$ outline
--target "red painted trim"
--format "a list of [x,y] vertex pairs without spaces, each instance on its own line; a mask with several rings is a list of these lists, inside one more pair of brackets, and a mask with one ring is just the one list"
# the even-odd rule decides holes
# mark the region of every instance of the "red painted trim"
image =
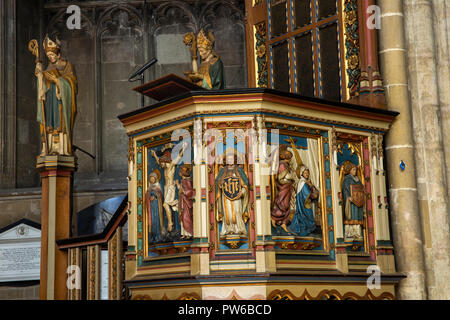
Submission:
[[45,169],[42,171],[41,172],[41,176],[42,178],[53,177],[71,177],[74,171],[75,170],[63,169],[55,169],[51,168],[53,169]]
[[[370,151],[368,146],[369,140],[367,136],[363,141],[363,152],[364,176],[372,178],[370,174],[371,173],[370,162]],[[368,233],[368,237],[370,257],[373,259],[376,259],[376,254],[375,250],[370,250],[371,247],[375,248],[375,236],[374,232],[370,232],[372,233]],[[366,212],[373,212],[372,196],[366,200]],[[367,227],[373,230],[374,228],[374,221],[373,215],[367,215]],[[371,181],[365,182],[366,193],[372,195],[371,188]]]

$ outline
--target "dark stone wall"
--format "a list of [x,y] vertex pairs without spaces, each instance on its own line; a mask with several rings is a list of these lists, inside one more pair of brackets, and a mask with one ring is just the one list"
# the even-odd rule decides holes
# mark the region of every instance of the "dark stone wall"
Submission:
[[[68,16],[65,12],[68,3],[57,1],[47,1],[44,7],[44,20],[45,28],[50,35],[58,36],[63,43],[63,53],[74,65],[77,71],[79,83],[78,116],[75,127],[74,144],[95,155],[98,159],[94,160],[78,151],[79,169],[75,177],[75,188],[83,189],[102,186],[126,188],[126,162],[128,138],[117,116],[140,107],[140,96],[131,90],[140,83],[129,83],[128,79],[130,75],[151,58],[156,57],[159,61],[145,74],[147,82],[171,73],[184,77],[184,71],[191,69],[189,49],[183,44],[184,33],[192,31],[196,33],[202,28],[213,31],[216,36],[216,50],[224,62],[228,88],[247,87],[246,78],[244,8],[243,1],[219,1],[147,1],[146,6],[143,1],[123,2],[103,1],[77,2],[81,7],[82,17],[82,30],[67,30],[66,21]],[[152,100],[146,99],[146,104],[151,104]]]
[[16,185],[21,188],[25,188],[38,186],[40,181],[38,172],[35,167],[36,163],[36,156],[40,153],[39,139],[39,125],[36,120],[37,98],[37,86],[34,74],[35,68],[35,57],[28,51],[28,44],[30,40],[35,39],[40,40],[40,5],[39,1],[18,0],[16,6],[17,19],[16,32],[17,41],[16,44],[16,57],[17,61],[16,74],[16,164]]
[[[78,110],[74,131],[74,144],[94,155],[96,160],[77,150],[79,168],[75,176],[75,189],[86,190],[126,189],[128,138],[117,116],[140,107],[140,96],[132,90],[140,82],[128,83],[129,76],[151,58],[156,57],[159,62],[146,72],[146,82],[171,73],[184,77],[184,71],[191,69],[190,52],[183,42],[185,32],[197,32],[202,28],[214,32],[216,39],[216,52],[221,56],[225,66],[227,88],[247,87],[245,42],[244,3],[236,0],[140,1],[83,1],[41,0],[37,1],[17,0],[17,32],[16,36],[17,54],[17,85],[16,170],[17,176],[15,184],[17,188],[38,188],[41,181],[35,167],[36,157],[39,153],[39,127],[36,121],[36,83],[34,75],[34,57],[28,52],[27,45],[31,39],[37,39],[42,47],[42,40],[47,32],[52,37],[58,36],[62,43],[62,56],[71,61],[78,76]],[[66,12],[70,3],[75,3],[81,7],[81,30],[69,30],[66,23],[69,16]],[[151,99],[146,99],[146,104],[152,104]]]

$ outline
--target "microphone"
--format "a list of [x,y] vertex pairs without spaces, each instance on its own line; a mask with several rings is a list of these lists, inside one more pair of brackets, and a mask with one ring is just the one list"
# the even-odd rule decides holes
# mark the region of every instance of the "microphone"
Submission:
[[129,81],[131,81],[136,77],[142,75],[147,69],[158,61],[156,58],[154,58],[151,60],[143,66],[137,71],[129,78]]

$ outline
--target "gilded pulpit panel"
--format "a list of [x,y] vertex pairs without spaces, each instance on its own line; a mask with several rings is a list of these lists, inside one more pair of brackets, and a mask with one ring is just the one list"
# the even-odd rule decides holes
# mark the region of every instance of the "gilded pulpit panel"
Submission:
[[145,253],[142,257],[146,258],[189,252],[193,237],[193,206],[195,190],[193,186],[191,158],[192,154],[189,131],[185,129],[179,132],[187,135],[186,142],[177,144],[173,143],[171,139],[173,132],[166,133],[148,138],[137,142],[138,148],[138,214],[141,218],[138,224],[138,233],[141,237],[141,247]]
[[338,242],[344,245],[349,256],[356,256],[366,255],[373,259],[375,258],[374,213],[372,201],[373,195],[371,180],[371,161],[368,135],[334,132],[335,146],[333,154],[338,180],[336,193],[337,191],[340,214],[342,218],[343,232],[343,238],[338,238]]
[[230,121],[228,122],[216,122],[208,124],[208,141],[207,150],[211,150],[210,154],[213,161],[208,162],[209,182],[213,187],[209,195],[210,203],[210,221],[213,221],[210,231],[210,239],[214,239],[211,245],[211,259],[215,259],[220,252],[232,250],[236,253],[249,254],[254,258],[255,254],[253,246],[255,239],[254,195],[253,178],[251,171],[251,157],[250,146],[254,137],[251,133],[251,121]]
[[[278,147],[272,143],[271,162],[270,188],[271,196],[271,216],[272,238],[276,244],[274,248],[299,253],[312,250],[324,252],[329,250],[334,241],[330,171],[330,153],[328,139],[328,131],[321,129],[306,127],[301,124],[295,125],[289,125],[272,122],[267,122],[266,127],[270,133],[278,132]],[[334,251],[330,251],[330,255],[334,255]],[[271,139],[275,136],[271,134]]]
[[[147,294],[154,299],[173,291],[172,297],[178,297],[195,288],[204,297],[220,298],[225,288],[224,275],[231,280],[238,273],[242,276],[243,286],[231,281],[238,295],[245,298],[253,296],[245,288],[258,286],[269,295],[272,290],[266,282],[273,274],[304,275],[304,270],[314,270],[333,277],[342,277],[342,284],[333,284],[341,296],[349,293],[344,284],[352,276],[362,297],[367,290],[365,279],[360,274],[373,264],[389,269],[393,260],[386,233],[389,228],[384,207],[373,208],[372,198],[384,196],[381,144],[380,138],[387,130],[393,115],[387,112],[357,112],[346,105],[337,104],[331,106],[265,89],[247,89],[241,93],[213,91],[192,92],[121,117],[130,138],[130,178],[132,208],[130,228],[135,228],[136,238],[128,250],[127,274],[130,288],[138,295]],[[183,278],[187,289],[171,287],[169,291],[144,286],[143,281],[162,281],[170,275]],[[289,290],[299,297],[307,287],[294,283],[277,283],[273,286]],[[308,292],[315,297],[331,283],[312,289],[316,284],[314,278]],[[253,283],[256,275],[261,276],[261,283]],[[383,292],[393,288],[386,285]]]

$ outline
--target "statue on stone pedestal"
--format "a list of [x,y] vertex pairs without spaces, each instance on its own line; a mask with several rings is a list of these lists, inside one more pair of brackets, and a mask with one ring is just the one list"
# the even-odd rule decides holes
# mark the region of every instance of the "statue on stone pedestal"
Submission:
[[43,45],[45,53],[49,61],[47,69],[43,70],[42,64],[39,60],[39,52],[37,40],[30,41],[29,45],[29,49],[36,57],[36,66],[35,73],[38,83],[38,98],[37,119],[40,124],[42,146],[42,151],[41,155],[48,155],[52,154],[63,155],[73,155],[73,148],[72,144],[74,123],[77,110],[76,95],[77,97],[77,79],[72,64],[67,60],[62,58],[60,53],[61,45],[59,39],[53,41],[46,35]]
[[[185,74],[190,81],[206,89],[225,89],[225,80],[223,63],[219,56],[213,50],[215,39],[214,35],[210,31],[207,36],[202,29],[195,38],[194,33],[189,33],[184,36],[184,43],[191,48],[192,58],[192,71],[186,71]],[[201,59],[200,67],[198,67],[197,60],[197,49]]]

